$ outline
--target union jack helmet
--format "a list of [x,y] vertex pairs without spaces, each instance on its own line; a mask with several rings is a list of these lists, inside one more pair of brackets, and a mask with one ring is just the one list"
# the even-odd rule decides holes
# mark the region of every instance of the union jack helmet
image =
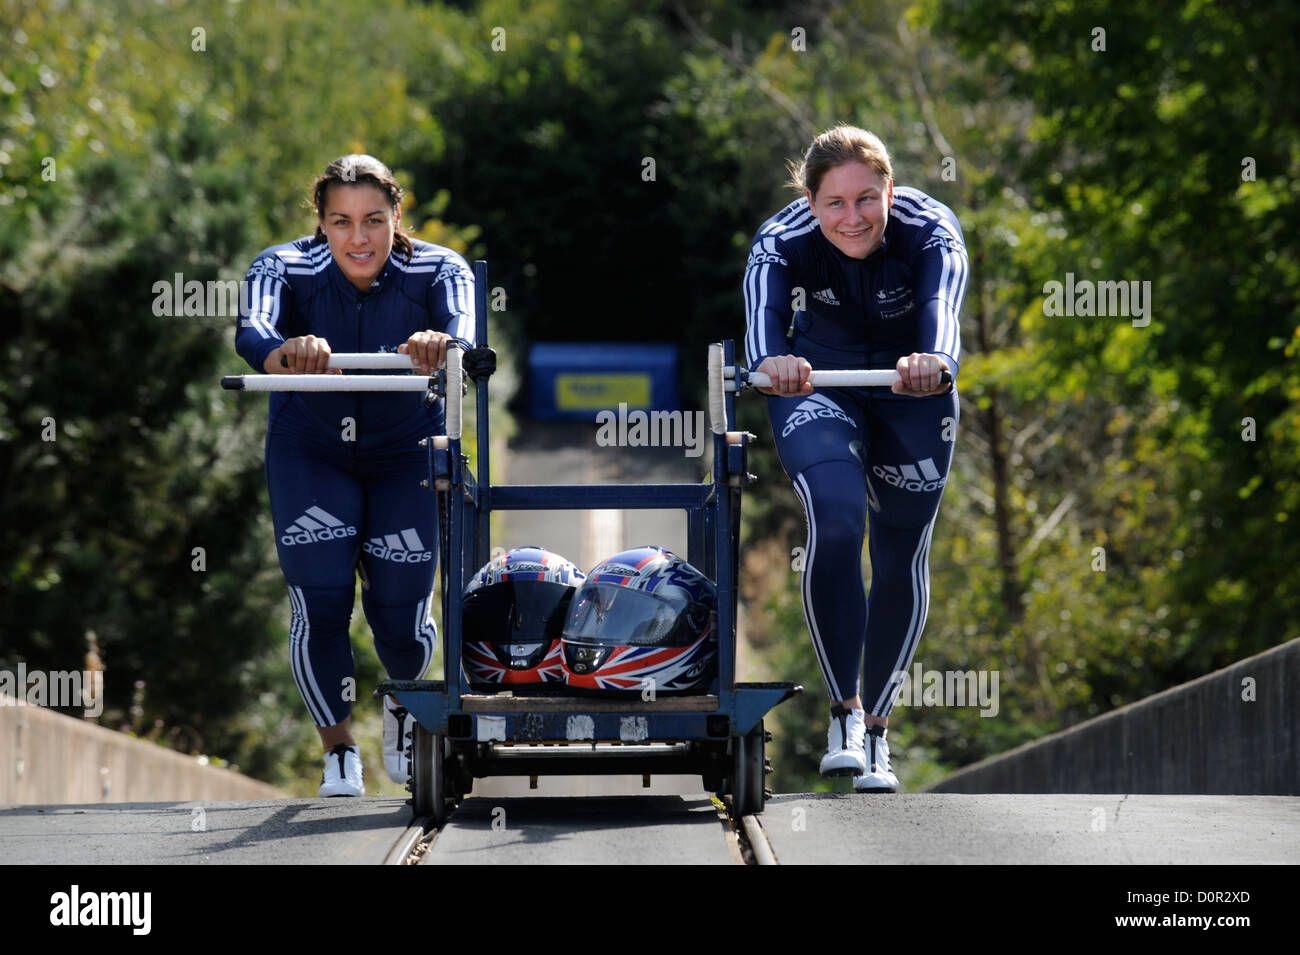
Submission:
[[658,546],[642,546],[623,552],[598,564],[576,591],[569,606],[561,640],[565,677],[571,687],[595,690],[677,692],[707,692],[717,672],[716,587],[705,575],[676,555]]
[[498,688],[504,685],[564,683],[561,659],[560,634],[571,597],[585,575],[568,559],[540,547],[530,546],[512,549],[483,566],[466,585],[462,605],[462,666],[472,688]]

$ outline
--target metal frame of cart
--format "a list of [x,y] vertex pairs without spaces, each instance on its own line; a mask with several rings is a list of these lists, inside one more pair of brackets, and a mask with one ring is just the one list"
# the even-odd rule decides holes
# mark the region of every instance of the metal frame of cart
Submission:
[[[477,479],[462,454],[459,403],[459,360],[448,362],[447,434],[428,441],[430,485],[439,498],[445,681],[384,681],[375,694],[393,694],[414,718],[410,783],[415,813],[440,823],[477,777],[573,774],[699,774],[706,790],[729,796],[735,817],[763,811],[766,773],[764,715],[802,688],[792,683],[735,683],[739,519],[742,488],[751,479],[746,470],[746,447],[751,435],[726,429],[734,414],[734,394],[722,395],[720,367],[733,365],[734,343],[716,345],[719,382],[713,405],[713,472],[708,483],[665,485],[490,485],[488,383],[484,377],[477,384]],[[462,668],[461,602],[464,584],[490,556],[489,521],[492,511],[606,509],[685,509],[687,516],[687,560],[715,581],[718,597],[719,660],[716,694],[685,696],[525,696],[471,691]],[[477,343],[487,345],[486,262],[475,262]]]

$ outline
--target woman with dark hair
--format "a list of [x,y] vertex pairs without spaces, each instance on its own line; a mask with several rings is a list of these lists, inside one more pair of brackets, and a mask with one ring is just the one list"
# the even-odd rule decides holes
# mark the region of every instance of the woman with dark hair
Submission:
[[[278,392],[271,394],[265,455],[267,479],[279,558],[289,589],[291,608],[291,663],[294,677],[326,751],[321,796],[358,796],[364,793],[362,763],[350,726],[351,701],[356,698],[349,633],[356,574],[361,571],[363,610],[375,636],[376,650],[391,679],[421,678],[432,659],[436,635],[431,603],[438,539],[436,508],[420,486],[428,459],[417,442],[443,430],[442,401],[427,407],[422,393],[393,394]],[[271,374],[326,373],[332,351],[409,353],[418,374],[429,374],[440,365],[452,338],[473,343],[473,277],[464,259],[454,251],[409,237],[400,229],[402,191],[388,167],[369,155],[348,155],[332,161],[314,183],[312,195],[318,222],[315,234],[260,252],[248,272],[248,308],[239,321],[235,348],[254,369]],[[406,781],[406,711],[385,699],[385,766],[394,781]]]
[[[831,718],[821,772],[828,776],[851,775],[859,792],[896,792],[898,787],[886,739],[887,720],[924,627],[929,595],[928,556],[933,527],[950,466],[959,412],[955,386],[940,382],[945,369],[956,380],[961,347],[958,319],[969,269],[962,231],[952,210],[916,189],[895,186],[888,152],[875,134],[843,125],[819,135],[792,171],[792,186],[803,195],[765,223],[755,237],[745,275],[748,368],[770,375],[769,411],[780,457],[805,511],[809,528],[802,585],[805,616],[831,701]],[[811,370],[896,368],[901,378],[891,389],[826,387],[814,391],[808,380]],[[869,525],[870,597],[863,582],[861,553]]]

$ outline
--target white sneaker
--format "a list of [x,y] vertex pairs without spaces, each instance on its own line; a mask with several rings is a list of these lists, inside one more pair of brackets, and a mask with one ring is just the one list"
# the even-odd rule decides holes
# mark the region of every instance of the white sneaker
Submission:
[[412,727],[413,721],[406,709],[393,701],[387,694],[384,698],[383,724],[384,728],[384,758],[385,768],[390,778],[396,783],[403,784],[409,782],[409,755],[412,736]]
[[854,777],[854,791],[863,792],[896,793],[899,787],[899,782],[893,770],[885,727],[872,726],[866,741],[869,761],[869,770]]
[[356,747],[341,743],[324,755],[324,769],[318,795],[322,797],[342,796],[357,797],[364,795],[364,786],[362,764]]
[[828,732],[827,750],[821,761],[820,771],[823,776],[841,776],[862,774],[867,771],[865,744],[866,727],[864,722],[865,712],[861,709],[847,709],[838,704],[831,707],[831,716]]

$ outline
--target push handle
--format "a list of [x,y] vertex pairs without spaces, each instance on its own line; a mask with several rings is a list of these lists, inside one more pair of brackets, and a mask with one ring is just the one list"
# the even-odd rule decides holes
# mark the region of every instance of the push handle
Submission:
[[[810,373],[809,382],[815,387],[890,387],[902,378],[896,370],[815,370]],[[758,387],[771,387],[771,380],[767,374],[755,371],[742,374],[742,386],[746,384]],[[949,371],[943,370],[940,376],[940,384],[951,384],[952,378]],[[734,384],[727,390],[736,390]]]
[[[707,372],[709,416],[713,434],[724,435],[728,430],[725,406],[726,393],[741,391],[750,386],[771,387],[770,376],[761,372],[748,372],[742,368],[725,364],[723,344],[716,343],[709,345]],[[812,370],[808,381],[815,387],[890,387],[902,378],[895,369],[876,370]],[[950,385],[952,380],[951,372],[943,370],[940,376],[940,383]]]
[[226,390],[237,390],[253,392],[427,392],[432,379],[424,376],[398,375],[376,375],[354,376],[319,374],[289,375],[264,375],[226,376],[221,379],[221,387]]
[[462,409],[463,397],[462,350],[458,348],[450,348],[446,356],[446,391],[445,414],[446,434],[449,439],[458,440],[462,437]]
[[[366,369],[373,370],[394,369],[411,370],[414,366],[409,354],[383,353],[337,353],[330,356],[327,367],[333,369]],[[280,367],[285,368],[290,367],[286,356],[282,354],[280,358]]]
[[711,429],[715,435],[724,435],[727,429],[725,397],[724,358],[724,346],[720,343],[714,343],[709,346],[707,373],[709,413]]
[[[432,378],[426,376],[404,375],[375,375],[355,376],[320,374],[298,375],[260,375],[226,376],[221,379],[222,389],[256,392],[428,392]],[[342,370],[413,370],[414,366],[410,355],[393,353],[335,353],[330,356],[327,367]],[[289,367],[286,355],[280,355],[280,367]]]

